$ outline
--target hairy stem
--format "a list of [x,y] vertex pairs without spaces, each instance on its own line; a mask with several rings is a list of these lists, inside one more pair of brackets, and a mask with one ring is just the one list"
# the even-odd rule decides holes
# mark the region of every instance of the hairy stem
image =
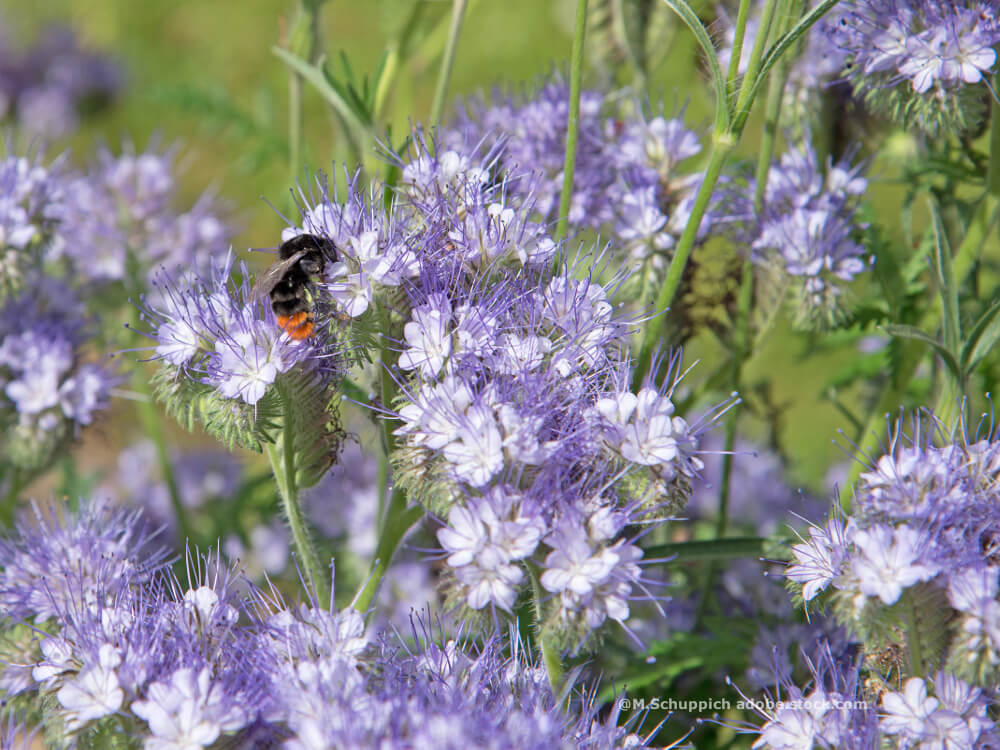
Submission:
[[448,36],[441,63],[430,113],[430,123],[432,127],[438,127],[442,116],[446,94],[449,83],[458,42],[467,6],[467,0],[453,0],[451,19]]
[[751,0],[741,0],[738,8],[733,46],[727,74],[726,84],[727,96],[731,98],[735,93],[740,61],[741,61],[747,22],[751,5]]
[[921,629],[919,625],[919,616],[916,610],[911,591],[904,591],[901,597],[903,612],[904,627],[909,665],[909,672],[911,676],[921,677],[925,676],[924,667],[924,646],[921,636]]
[[680,285],[686,265],[696,240],[699,227],[706,212],[723,167],[736,143],[728,134],[717,134],[714,138],[709,162],[703,179],[696,194],[690,217],[677,245],[655,303],[655,309],[660,315],[647,323],[633,375],[633,389],[639,389],[650,365],[655,348],[660,340],[665,321],[664,311],[669,308]]
[[564,671],[560,653],[546,634],[542,625],[542,600],[543,596],[538,567],[531,563],[527,563],[526,566],[532,589],[532,597],[534,613],[534,625],[535,637],[550,684],[554,694],[559,696],[563,688]]
[[295,459],[294,425],[286,413],[283,423],[282,435],[278,443],[267,445],[267,452],[282,503],[284,513],[288,523],[296,553],[300,562],[307,586],[316,595],[319,606],[325,610],[330,604],[330,572],[322,565],[309,531],[300,502]]
[[563,181],[560,196],[558,220],[554,238],[557,243],[565,238],[567,232],[574,177],[577,146],[579,130],[580,94],[581,87],[588,0],[578,0],[577,4],[575,28],[572,46],[569,112],[567,126]]

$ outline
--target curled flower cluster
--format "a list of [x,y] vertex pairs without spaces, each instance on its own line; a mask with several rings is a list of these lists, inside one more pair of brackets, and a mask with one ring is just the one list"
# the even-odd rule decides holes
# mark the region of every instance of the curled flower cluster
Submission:
[[29,137],[47,139],[65,135],[75,130],[81,116],[95,111],[109,102],[121,88],[123,75],[119,67],[104,55],[82,49],[74,31],[67,28],[51,27],[30,48],[22,52],[15,50],[9,39],[0,37],[0,118],[11,120]]
[[1000,40],[1000,20],[995,3],[985,0],[957,0],[953,3],[933,0],[852,0],[841,6],[839,22],[831,26],[832,40],[847,54],[847,75],[855,90],[874,111],[882,112],[905,124],[915,124],[932,137],[942,132],[972,130],[985,115],[983,84],[996,68],[996,46]]
[[249,271],[241,265],[241,284],[232,279],[233,254],[216,264],[208,278],[193,273],[179,279],[163,274],[155,280],[157,291],[153,296],[162,302],[150,301],[144,315],[151,326],[155,355],[162,365],[154,377],[157,396],[190,430],[197,420],[229,446],[238,445],[260,452],[264,443],[274,443],[276,426],[281,417],[297,420],[298,435],[310,457],[300,480],[304,488],[317,482],[339,447],[340,431],[333,390],[340,373],[340,344],[327,328],[315,336],[295,340],[279,325],[267,296],[248,286]]
[[[46,732],[88,745],[144,742],[146,747],[208,747],[221,740],[240,747],[279,746],[293,750],[318,747],[447,747],[547,748],[568,746],[596,748],[645,747],[649,741],[618,725],[617,711],[602,721],[591,698],[581,696],[573,710],[553,694],[543,669],[528,659],[519,641],[490,636],[478,646],[464,641],[437,642],[422,624],[415,632],[416,644],[406,645],[392,637],[370,645],[361,615],[353,610],[327,611],[310,604],[287,606],[276,593],[252,590],[250,600],[240,600],[237,577],[216,558],[188,559],[189,580],[183,584],[163,567],[162,558],[146,555],[148,540],[136,515],[110,511],[106,505],[84,503],[79,512],[19,523],[15,538],[0,544],[0,605],[17,626],[4,629],[2,645],[4,661],[0,682],[15,710],[32,712]],[[35,628],[36,638],[20,638],[30,627]]]
[[3,431],[1,461],[31,472],[45,467],[82,426],[89,425],[100,411],[107,407],[111,389],[117,378],[107,366],[85,361],[82,351],[87,339],[83,309],[70,290],[51,280],[43,280],[32,293],[10,298],[0,309],[0,422]]
[[763,210],[754,224],[754,233],[750,238],[753,256],[757,263],[791,283],[795,302],[795,319],[798,326],[809,328],[829,328],[842,314],[844,285],[866,269],[865,249],[858,239],[867,226],[857,216],[860,199],[869,185],[860,166],[851,167],[849,158],[828,166],[824,173],[813,150],[806,142],[799,147],[788,151],[768,171]]
[[[887,453],[859,480],[853,514],[845,520],[833,517],[822,527],[811,527],[809,539],[792,547],[794,561],[786,573],[807,603],[821,595],[828,598],[837,618],[875,650],[878,644],[907,642],[914,663],[926,669],[915,678],[942,669],[980,687],[995,685],[1000,671],[1000,568],[996,563],[1000,540],[1000,517],[996,514],[1000,443],[993,436],[973,443],[957,440],[936,447],[925,424],[918,423],[911,441],[898,431]],[[918,614],[905,631],[897,630],[899,618],[915,610]]]

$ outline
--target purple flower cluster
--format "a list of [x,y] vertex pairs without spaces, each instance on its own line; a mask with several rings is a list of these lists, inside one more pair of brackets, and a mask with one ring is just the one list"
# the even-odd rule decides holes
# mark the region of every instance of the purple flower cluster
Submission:
[[[638,527],[660,522],[682,506],[701,467],[699,436],[713,418],[691,424],[676,412],[672,397],[680,376],[679,356],[664,364],[666,385],[631,391],[627,338],[633,323],[616,312],[612,297],[624,277],[598,282],[599,258],[585,257],[554,272],[557,245],[537,220],[533,192],[517,192],[540,178],[533,173],[496,172],[510,144],[502,141],[485,153],[432,148],[418,139],[402,167],[393,210],[386,212],[380,188],[362,194],[352,179],[343,202],[333,198],[337,191],[320,182],[318,198],[303,196],[302,223],[288,234],[304,231],[329,237],[340,254],[322,286],[324,301],[360,328],[378,307],[398,333],[398,402],[383,405],[397,414],[399,446],[392,458],[397,478],[411,497],[447,523],[437,534],[448,562],[446,586],[451,604],[511,611],[528,585],[528,570],[537,564],[541,587],[550,594],[551,623],[574,645],[608,619],[625,622],[630,599],[647,596],[640,571],[641,549],[633,543]],[[694,137],[664,122],[650,125],[652,136],[643,144],[670,164],[671,143],[686,143]]]
[[[186,211],[176,211],[178,187],[175,173],[173,149],[161,153],[152,148],[139,154],[127,150],[117,157],[107,150],[100,151],[94,164],[84,173],[67,175],[63,187],[63,198],[55,212],[60,222],[59,234],[49,259],[68,261],[77,277],[98,283],[127,282],[131,291],[137,286],[144,289],[159,269],[207,272],[214,259],[224,256],[229,247],[231,231],[219,217],[219,210],[207,194]],[[139,269],[142,277],[130,278]]]
[[811,527],[808,539],[792,547],[794,561],[786,573],[807,603],[826,591],[838,618],[867,642],[878,643],[879,639],[896,640],[892,623],[906,607],[920,607],[919,635],[928,654],[943,654],[940,663],[929,663],[931,673],[941,667],[970,683],[984,686],[995,685],[1000,671],[1000,566],[996,565],[1000,548],[1000,517],[997,513],[997,476],[1000,471],[1000,443],[992,436],[972,443],[953,437],[941,447],[934,444],[934,421],[917,421],[911,439],[898,429],[887,453],[859,478],[852,515],[845,519],[833,517],[823,526]]
[[0,250],[4,254],[0,258],[0,300],[24,287],[33,270],[31,255],[41,256],[40,248],[45,248],[52,242],[64,188],[58,164],[47,167],[43,166],[39,157],[8,156],[0,163]]
[[0,118],[12,120],[28,137],[47,139],[63,136],[75,130],[81,116],[97,110],[115,96],[122,85],[122,73],[119,67],[104,55],[82,49],[74,31],[67,28],[51,27],[25,52],[16,51],[7,37],[0,38]]
[[[634,102],[617,102],[599,91],[586,91],[581,94],[579,142],[568,219],[574,230],[598,230],[611,239],[612,250],[638,271],[630,283],[648,292],[654,287],[651,281],[663,274],[670,252],[687,222],[702,174],[681,166],[701,152],[699,138],[680,118],[644,117]],[[569,95],[567,83],[557,78],[542,85],[532,96],[514,97],[495,92],[491,102],[472,99],[460,107],[454,122],[442,130],[440,138],[454,163],[476,152],[488,152],[474,178],[483,182],[504,182],[509,208],[528,203],[533,213],[550,223],[556,221],[562,182]],[[725,217],[713,205],[701,224],[699,241],[721,228]]]
[[[37,511],[34,520],[20,522],[14,539],[0,543],[0,606],[11,620],[33,624],[36,634],[2,670],[0,681],[14,710],[29,711],[47,729],[71,738],[120,735],[156,748],[205,748],[222,739],[238,747],[281,746],[290,750],[320,747],[447,747],[546,748],[568,746],[593,748],[646,747],[649,741],[618,725],[617,711],[601,721],[592,698],[580,696],[573,712],[553,694],[544,671],[527,657],[520,641],[489,637],[478,646],[469,641],[438,642],[419,621],[411,646],[389,637],[370,645],[360,613],[326,611],[309,604],[291,608],[273,591],[251,590],[250,600],[240,600],[238,578],[216,558],[188,558],[188,583],[180,582],[162,566],[162,557],[144,555],[148,542],[136,515],[110,511],[106,505],[85,503],[78,513],[50,516]],[[13,628],[4,632],[5,654],[11,653]]]
[[[213,267],[208,279],[193,274],[177,279],[165,273],[153,280],[159,304],[151,303],[147,315],[152,325],[156,356],[176,378],[185,378],[216,390],[222,398],[235,400],[253,406],[262,399],[279,376],[296,367],[308,366],[320,374],[329,370],[334,363],[317,353],[323,345],[315,340],[294,340],[278,325],[266,296],[254,296],[246,281],[237,286],[231,279],[234,259],[231,254]],[[240,268],[244,279],[250,277],[244,265]]]
[[786,676],[779,676],[779,693],[758,702],[764,723],[753,731],[759,735],[752,747],[764,750],[790,750],[807,747],[842,747],[851,750],[874,750],[878,748],[968,748],[972,750],[990,750],[1000,744],[1000,731],[990,716],[992,702],[988,693],[945,672],[938,672],[933,679],[910,677],[896,690],[885,686],[876,694],[863,681],[858,660],[836,658],[830,648],[826,646],[810,664],[812,679],[806,689],[800,688]]
[[831,29],[831,38],[847,55],[847,75],[855,90],[876,111],[884,112],[904,123],[915,123],[931,136],[950,129],[967,130],[978,124],[984,113],[978,84],[987,80],[996,68],[996,46],[1000,41],[1000,17],[995,3],[988,0],[958,0],[944,3],[933,0],[851,0],[839,8],[840,19]]
[[1,441],[3,461],[28,471],[44,468],[55,454],[83,426],[91,424],[99,412],[107,407],[111,389],[117,378],[108,367],[83,360],[82,350],[87,340],[84,311],[71,290],[52,280],[40,279],[32,292],[9,298],[0,309],[0,420],[4,436]]
[[[828,327],[842,314],[844,285],[866,269],[865,248],[858,240],[866,225],[857,216],[860,199],[869,185],[860,166],[851,167],[849,159],[828,166],[824,173],[812,148],[806,143],[787,152],[768,171],[763,208],[749,237],[755,262],[790,283],[795,301],[796,325],[807,328]],[[752,210],[748,207],[733,209],[734,213],[752,216]],[[735,206],[746,201],[746,197],[735,200]]]

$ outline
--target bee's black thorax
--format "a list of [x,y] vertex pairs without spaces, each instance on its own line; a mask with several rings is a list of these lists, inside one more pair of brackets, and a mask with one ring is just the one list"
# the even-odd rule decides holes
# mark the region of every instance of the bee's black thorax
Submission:
[[289,267],[271,289],[269,293],[273,311],[279,316],[289,317],[302,312],[308,312],[311,306],[309,288],[310,282],[322,276],[327,259],[333,262],[337,260],[337,253],[334,245],[328,239],[310,234],[301,234],[286,241],[279,247],[279,256],[282,261],[301,253],[301,257]]

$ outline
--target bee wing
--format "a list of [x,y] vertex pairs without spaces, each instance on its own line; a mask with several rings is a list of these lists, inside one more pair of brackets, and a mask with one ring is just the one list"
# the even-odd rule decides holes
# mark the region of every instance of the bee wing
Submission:
[[276,284],[282,279],[289,269],[305,255],[307,251],[299,251],[287,258],[275,262],[258,277],[250,293],[249,300],[255,301],[269,294]]

